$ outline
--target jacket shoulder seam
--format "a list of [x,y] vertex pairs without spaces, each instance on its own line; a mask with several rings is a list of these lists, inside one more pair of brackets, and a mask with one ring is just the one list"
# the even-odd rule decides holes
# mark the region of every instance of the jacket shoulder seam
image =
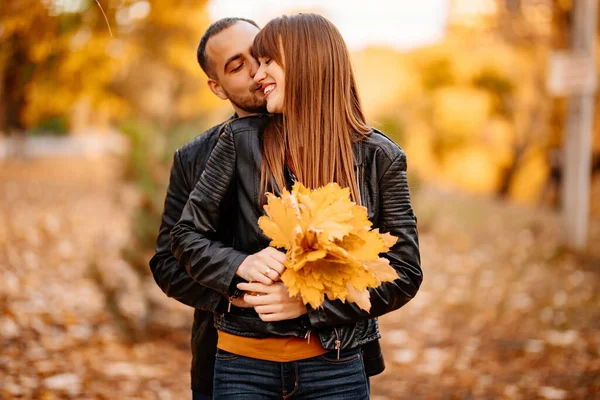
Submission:
[[[388,162],[392,163],[396,160],[399,155],[404,154],[404,150],[388,137],[379,131],[374,128],[373,133],[379,136],[378,140],[384,140],[389,143],[383,144],[385,143],[371,141],[367,140],[364,142],[367,147],[374,149],[379,149],[386,157]],[[369,136],[373,137],[374,135]]]

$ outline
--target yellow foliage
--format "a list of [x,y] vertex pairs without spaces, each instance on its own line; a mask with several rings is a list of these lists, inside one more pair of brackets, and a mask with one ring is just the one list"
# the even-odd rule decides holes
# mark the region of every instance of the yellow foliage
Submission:
[[490,95],[482,90],[474,88],[462,87],[449,87],[438,90],[434,95],[433,100],[433,121],[434,125],[439,131],[443,132],[448,139],[453,139],[458,141],[465,140],[472,140],[478,136],[492,109],[492,101]]
[[497,166],[501,168],[510,166],[514,160],[514,153],[513,149],[516,141],[514,129],[513,129],[508,121],[502,118],[497,117],[490,120],[482,131],[482,142],[489,150],[489,154]]
[[385,48],[368,48],[352,54],[353,67],[356,72],[362,103],[367,115],[375,113],[390,112],[394,111],[396,101],[399,97],[403,98],[408,97],[418,89],[418,81],[414,79],[414,75],[405,57],[401,54]]
[[541,191],[549,172],[549,168],[546,162],[544,150],[540,148],[532,148],[524,157],[524,161],[519,169],[516,173],[515,177],[511,183],[510,190],[510,194],[516,201],[526,203],[535,203],[538,199],[539,194]]
[[435,178],[438,172],[438,163],[434,149],[434,134],[431,127],[421,121],[416,121],[410,130],[410,134],[406,138],[402,146],[406,153],[410,155],[410,170],[414,172],[423,179],[430,180]]
[[[382,93],[382,97],[370,96],[368,107],[378,112],[374,118],[392,121],[383,127],[411,156],[411,171],[424,180],[438,182],[476,193],[496,193],[503,184],[502,179],[510,178],[506,171],[525,169],[539,180],[544,174],[541,168],[545,160],[522,163],[518,158],[523,147],[543,147],[548,145],[552,104],[544,94],[543,81],[546,65],[541,61],[545,60],[550,49],[544,42],[521,45],[509,40],[495,28],[477,30],[476,35],[463,30],[450,29],[444,39],[435,44],[401,53],[381,50],[371,52],[371,59],[382,60],[383,65],[375,64],[366,69],[368,58],[361,53],[357,69],[357,78],[362,89],[368,86]],[[520,182],[513,182],[510,193],[516,199],[532,199],[540,184],[527,185]],[[400,69],[400,74],[396,77],[387,66]]]
[[383,282],[392,281],[398,278],[396,271],[390,266],[387,259],[379,257],[380,253],[387,252],[395,244],[397,239],[388,233],[381,234],[378,229],[370,230],[372,225],[367,216],[366,208],[355,204],[350,199],[350,192],[348,188],[340,188],[335,182],[312,191],[297,182],[290,192],[284,189],[280,198],[268,193],[268,203],[265,207],[266,216],[261,217],[258,222],[265,235],[271,239],[270,245],[274,247],[285,248],[287,252],[286,269],[280,278],[292,296],[300,296],[305,304],[309,304],[314,308],[321,306],[326,296],[331,300],[337,299],[353,302],[366,311],[370,309],[369,293],[367,289],[379,286]]
[[453,152],[446,155],[443,162],[442,169],[442,177],[446,182],[450,182],[454,185],[464,188],[476,193],[487,193],[495,191],[498,187],[500,178],[500,171],[492,157],[493,149],[489,149],[484,146],[475,144],[473,144],[457,149]]
[[126,15],[131,2],[126,2],[114,7],[104,7],[112,32],[112,38],[99,6],[93,2],[83,2],[78,10],[65,12],[65,4],[36,0],[0,1],[1,38],[8,44],[0,49],[0,77],[16,86],[10,91],[17,94],[7,100],[20,105],[10,109],[18,113],[19,125],[25,128],[35,126],[48,117],[70,118],[74,105],[86,101],[93,107],[86,120],[81,116],[74,118],[79,126],[100,118],[114,121],[134,112],[138,118],[152,118],[165,124],[198,117],[206,112],[207,89],[204,76],[195,59],[194,53],[200,38],[210,22],[205,1],[181,2],[158,0],[149,3],[151,11],[146,17],[131,19],[127,22],[118,16]]

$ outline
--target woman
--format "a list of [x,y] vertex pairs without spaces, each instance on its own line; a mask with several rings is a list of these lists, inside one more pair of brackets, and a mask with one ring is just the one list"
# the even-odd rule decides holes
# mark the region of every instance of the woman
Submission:
[[[382,134],[367,125],[361,107],[347,49],[337,29],[323,17],[312,13],[273,19],[256,37],[253,50],[261,63],[254,79],[263,87],[270,116],[242,117],[226,126],[201,178],[184,209],[182,217],[172,232],[172,250],[179,262],[195,280],[222,293],[229,301],[214,318],[219,334],[214,383],[214,399],[292,398],[297,399],[365,399],[369,397],[368,377],[383,371],[381,354],[377,350],[371,360],[363,357],[380,336],[376,318],[404,305],[416,294],[422,279],[415,217],[411,206],[406,178],[406,156],[402,150]],[[354,304],[326,300],[321,309],[306,307],[300,300],[281,295],[282,284],[278,282],[286,255],[267,246],[270,241],[257,226],[267,190],[278,195],[282,187],[290,188],[295,179],[313,189],[331,182],[350,188],[352,200],[366,207],[374,227],[398,237],[398,242],[384,255],[398,273],[398,279],[370,290],[371,311],[367,313]],[[236,205],[229,211],[237,214],[233,246],[229,248],[214,239],[225,198]],[[231,307],[231,298],[239,294],[239,290],[247,291],[243,298],[252,308]]]

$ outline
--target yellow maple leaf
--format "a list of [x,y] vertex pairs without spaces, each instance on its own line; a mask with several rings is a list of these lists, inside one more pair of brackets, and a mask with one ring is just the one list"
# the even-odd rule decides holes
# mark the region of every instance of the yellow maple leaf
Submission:
[[378,228],[372,230],[372,232],[374,232],[379,235],[379,236],[385,243],[386,248],[385,251],[387,251],[397,243],[398,238],[394,236],[389,233],[380,233]]
[[290,296],[296,296],[300,294],[301,287],[298,281],[298,275],[292,269],[287,269],[281,274],[280,278],[287,288]]
[[302,196],[308,196],[311,194],[311,190],[307,188],[300,182],[296,182],[293,186],[292,191],[292,195],[296,197],[296,198],[300,198]]
[[314,308],[321,306],[324,300],[324,286],[319,282],[313,279],[308,281],[306,276],[310,276],[301,271],[299,272],[291,270],[287,270],[281,275],[281,279],[288,289],[290,296],[300,296],[305,304],[309,304]]
[[339,246],[346,250],[350,256],[360,260],[376,260],[381,252],[388,250],[384,241],[375,231],[363,231],[358,234],[348,234],[339,244]]
[[298,198],[298,202],[302,204],[306,207],[306,212],[310,218],[310,228],[316,231],[325,233],[330,240],[338,239],[342,238],[351,231],[353,227],[351,223],[353,212],[354,203],[349,200],[349,188],[342,189],[336,184],[330,184],[307,194],[303,191],[299,191]]
[[356,230],[366,230],[368,231],[372,224],[368,218],[368,211],[366,207],[362,206],[355,205],[352,210],[352,219],[353,217],[352,224]]
[[378,282],[376,277],[368,270],[364,266],[361,268],[356,268],[348,283],[358,290],[363,290],[369,287],[374,287],[378,286],[379,282]]
[[394,268],[390,264],[388,259],[384,258],[380,258],[374,261],[365,261],[365,267],[369,269],[377,279],[379,283],[384,282],[392,282],[399,278],[398,274]]
[[297,205],[296,199],[288,192],[284,190],[281,199],[269,193],[267,195],[268,203],[264,208],[268,216],[263,216],[259,218],[258,223],[259,227],[263,230],[264,234],[272,240],[270,245],[274,247],[280,247],[290,249],[295,242],[302,236],[302,229],[300,223],[300,214]]
[[348,294],[347,294],[346,298],[348,301],[356,303],[359,307],[365,311],[369,312],[371,307],[370,298],[370,294],[367,289],[361,290],[355,289],[352,285],[348,284],[347,289]]
[[349,277],[345,277],[344,270],[342,267],[338,266],[339,263],[329,260],[323,260],[313,266],[312,271],[313,276],[319,276],[323,281],[327,282],[327,287],[333,287],[337,286],[344,287],[345,282]]
[[271,240],[271,246],[287,248],[287,259],[284,264],[286,269],[281,276],[281,280],[286,286],[290,295],[301,297],[303,302],[317,308],[321,306],[326,297],[331,300],[351,301],[367,312],[370,308],[370,296],[367,288],[375,288],[383,282],[396,280],[399,277],[386,258],[380,258],[379,254],[387,251],[398,239],[387,233],[382,235],[378,229],[371,230],[372,223],[368,219],[367,209],[352,202],[349,197],[349,188],[342,189],[335,183],[310,191],[299,182],[294,185],[291,192],[284,190],[280,198],[268,194],[268,204],[264,207],[267,215],[259,218],[259,225],[263,231]]

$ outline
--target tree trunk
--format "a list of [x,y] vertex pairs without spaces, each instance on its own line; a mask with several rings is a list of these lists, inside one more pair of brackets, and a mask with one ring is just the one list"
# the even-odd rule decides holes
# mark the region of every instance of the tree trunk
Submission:
[[25,41],[17,35],[10,38],[10,57],[5,65],[4,74],[4,93],[5,107],[4,105],[7,129],[9,134],[14,131],[18,134],[24,134],[26,127],[22,119],[23,111],[26,104],[26,96],[25,89],[31,77],[36,66],[29,60]]
[[520,146],[516,145],[513,153],[514,159],[513,163],[502,171],[502,175],[499,187],[497,193],[498,196],[502,198],[508,198],[510,191],[511,184],[519,168],[522,163],[523,156],[528,146]]
[[7,66],[9,61],[11,57],[12,48],[9,41],[6,41],[0,53],[0,135],[5,135],[6,137],[9,133],[8,126],[7,114],[8,102],[8,97],[6,92],[7,88],[6,82],[6,76]]

